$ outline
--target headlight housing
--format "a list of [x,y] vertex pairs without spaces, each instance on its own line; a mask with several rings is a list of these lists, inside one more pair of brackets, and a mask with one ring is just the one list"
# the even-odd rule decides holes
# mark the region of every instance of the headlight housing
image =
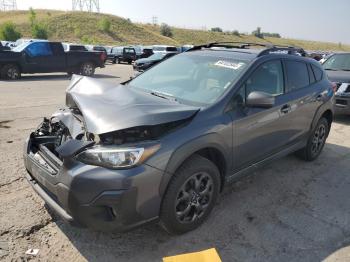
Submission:
[[86,164],[100,166],[113,169],[123,169],[130,168],[139,164],[143,162],[157,151],[161,147],[158,145],[146,148],[141,147],[139,148],[119,148],[107,146],[96,146],[85,150],[77,155],[76,158],[79,161]]

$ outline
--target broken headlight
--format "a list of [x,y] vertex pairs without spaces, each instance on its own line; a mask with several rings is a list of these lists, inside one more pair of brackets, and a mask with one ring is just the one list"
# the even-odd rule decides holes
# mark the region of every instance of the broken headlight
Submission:
[[82,152],[76,156],[76,159],[81,162],[86,164],[100,166],[108,168],[116,169],[129,168],[141,163],[156,152],[159,148],[159,146],[154,146],[146,148],[120,148],[99,146],[95,146]]

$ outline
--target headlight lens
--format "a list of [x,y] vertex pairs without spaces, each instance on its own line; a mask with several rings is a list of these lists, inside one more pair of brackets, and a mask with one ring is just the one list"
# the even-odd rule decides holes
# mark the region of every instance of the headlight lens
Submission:
[[77,155],[76,158],[79,161],[91,165],[103,166],[103,167],[115,169],[128,168],[132,167],[144,161],[153,154],[159,149],[159,145],[146,148],[118,148],[98,146],[86,150]]

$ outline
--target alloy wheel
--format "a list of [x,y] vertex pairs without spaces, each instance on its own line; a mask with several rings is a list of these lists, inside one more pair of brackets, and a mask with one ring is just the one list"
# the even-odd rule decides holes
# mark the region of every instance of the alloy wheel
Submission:
[[197,173],[188,178],[178,192],[175,204],[175,208],[176,216],[177,220],[181,223],[191,223],[203,216],[205,212],[212,200],[212,196],[214,191],[214,186],[213,181],[210,175],[204,172],[200,172],[202,173]]
[[311,153],[314,155],[316,155],[321,151],[326,139],[326,128],[324,124],[320,124],[315,131],[312,139],[311,148]]

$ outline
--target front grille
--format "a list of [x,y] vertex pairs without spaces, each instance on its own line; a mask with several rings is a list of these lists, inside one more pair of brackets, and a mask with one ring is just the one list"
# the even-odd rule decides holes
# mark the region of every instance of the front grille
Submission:
[[341,105],[346,106],[348,104],[346,100],[338,99],[336,99],[336,103],[337,105]]

